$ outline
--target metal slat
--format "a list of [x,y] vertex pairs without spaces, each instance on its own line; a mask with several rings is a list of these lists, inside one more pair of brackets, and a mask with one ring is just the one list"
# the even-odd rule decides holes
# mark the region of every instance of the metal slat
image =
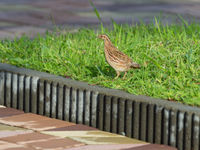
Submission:
[[[32,77],[31,80],[31,105],[30,109],[31,107],[31,112],[33,113],[37,113],[37,108],[38,110],[37,106],[37,102],[38,90],[38,82],[39,78],[37,77]],[[19,96],[19,102],[20,100],[19,105],[21,108],[20,104],[21,106],[22,102],[20,98],[22,96]],[[19,79],[20,82],[22,79],[22,75]],[[19,91],[23,91],[22,90],[22,89],[23,88],[19,88]],[[20,92],[21,94],[19,95],[22,95],[22,93]],[[18,86],[20,87],[20,85]]]
[[104,108],[105,110],[104,105],[104,95],[100,94],[99,97],[98,113],[98,121],[99,119],[98,124],[98,128],[101,130],[105,129],[104,128]]
[[58,104],[57,107],[57,112],[56,116],[58,117],[55,117],[62,120],[63,118],[63,85],[59,85],[58,87],[57,85],[57,91],[58,95],[57,99],[58,103],[57,101]]
[[54,83],[54,81],[51,88],[52,88],[51,105],[51,116],[52,118],[56,118],[56,114],[57,102],[57,95],[58,97],[57,92],[57,83]]
[[125,118],[125,135],[129,137],[132,137],[132,118],[133,112],[132,105],[132,101],[128,100],[127,100],[125,104],[125,115],[126,113]]
[[44,81],[40,81],[39,84],[39,91],[38,95],[39,93],[38,107],[38,114],[43,115],[44,113]]
[[144,141],[146,140],[146,136],[147,132],[146,134],[147,128],[146,129],[147,125],[147,122],[148,124],[147,119],[147,104],[145,103],[141,103],[140,106],[140,120],[141,118],[140,123],[140,139]]
[[0,72],[0,105],[4,105],[4,96],[5,82],[5,73],[4,72]]
[[169,110],[164,108],[163,110],[163,114],[162,118],[163,116],[162,123],[162,144],[168,145],[169,135],[169,120],[170,122],[169,118],[170,112]]
[[11,107],[11,73],[6,73],[6,93],[5,97],[6,95],[5,99],[6,101],[5,102],[5,106],[10,107]]
[[110,112],[111,108],[111,97],[110,96],[106,96],[104,100],[104,105],[105,103],[104,108],[104,130],[109,132],[111,129],[110,130],[111,124],[111,110]]
[[92,100],[91,115],[91,126],[96,128],[97,126],[97,111],[98,97],[98,92],[92,92],[93,94],[92,95],[92,99],[90,100]]
[[118,123],[117,124],[118,116],[118,111],[119,113],[118,108],[118,98],[117,97],[113,97],[111,100],[111,108],[112,112],[111,110],[112,117],[111,120],[112,118],[111,123],[112,121],[111,132],[116,133],[117,133]]
[[85,107],[84,111],[85,109],[84,116],[84,124],[88,125],[89,127],[90,123],[90,100],[91,92],[90,91],[86,91],[85,94],[84,105],[85,103],[84,109]]
[[118,114],[118,133],[124,135],[125,135],[125,129],[124,131],[125,127],[125,100],[124,99],[120,99],[118,102],[118,109],[119,107]]
[[162,115],[163,107],[157,106],[155,108],[155,125],[154,123],[155,127],[155,130],[154,131],[156,136],[155,137],[155,143],[160,144],[161,144],[162,138]]
[[[30,81],[31,77],[29,76],[25,76],[24,81],[25,79],[25,105],[24,103],[25,107],[25,111],[24,109],[25,112],[30,112],[30,106],[31,108],[30,101]],[[14,103],[14,99],[13,100],[13,105]],[[14,98],[14,96],[12,97]],[[17,103],[17,100],[16,101]]]
[[193,123],[192,124],[193,128],[191,129],[193,129],[192,134],[193,132],[192,136],[193,134],[192,139],[192,145],[191,149],[196,150],[200,150],[200,142],[199,144],[200,140],[199,142],[200,136],[199,138],[200,134],[199,136],[200,131],[199,127],[200,129],[200,117],[196,115],[193,115],[192,120]]
[[170,125],[169,123],[170,128],[169,135],[169,145],[174,146],[172,147],[176,147],[176,141],[177,143],[176,139],[177,133],[176,135],[177,123],[177,110],[171,110],[170,116],[171,120],[170,118]]
[[155,105],[150,104],[150,105],[147,106],[147,113],[148,111],[147,116],[147,124],[148,122],[147,127],[147,142],[149,142],[153,143],[154,141],[154,123],[155,115],[154,111],[155,109]]
[[192,136],[191,138],[192,134],[192,114],[186,113],[185,114],[185,120],[184,125],[185,123],[184,138],[184,142],[185,140],[184,145],[184,150],[190,150],[192,145],[191,146],[192,142]]
[[13,74],[12,77],[12,84],[11,82],[12,86],[12,90],[11,88],[12,92],[12,106],[10,107],[17,108],[17,102],[18,88],[17,84],[18,76],[17,74]]
[[50,98],[51,94],[51,83],[47,82],[45,82],[44,86],[45,94],[45,98],[44,96],[45,101],[44,106],[45,104],[44,109],[45,109],[44,114],[45,116],[50,117],[51,109],[51,96]]
[[177,142],[176,146],[178,149],[179,150],[184,150],[183,147],[184,142],[183,139],[184,125],[184,113],[182,112],[177,112]]
[[133,138],[135,138],[139,139],[139,130],[140,132],[139,128],[140,130],[139,124],[140,126],[140,120],[139,122],[140,115],[139,117],[140,113],[140,103],[138,102],[134,102],[133,105]]
[[79,92],[78,96],[79,94],[79,101],[78,110],[78,114],[77,118],[78,122],[76,123],[83,124],[83,120],[84,106],[84,91],[82,90],[77,91]]
[[[19,79],[18,86],[19,90],[18,97],[18,106],[17,104],[18,108],[18,109],[23,110],[24,106],[24,77],[26,76],[22,75],[19,75]],[[37,90],[36,91],[35,95],[37,98]],[[34,86],[34,89],[38,89],[36,88],[38,87],[35,88]],[[37,86],[37,84],[36,82],[36,86]],[[36,105],[35,107],[37,107]]]
[[64,106],[64,111],[63,109],[64,113],[63,116],[64,114],[63,118],[64,120],[69,121],[70,115],[70,90],[71,92],[70,87],[66,87],[65,85],[64,92],[64,102],[63,100]]
[[71,102],[71,122],[72,122],[76,123],[76,119],[77,105],[77,89],[72,88],[74,89],[72,89]]

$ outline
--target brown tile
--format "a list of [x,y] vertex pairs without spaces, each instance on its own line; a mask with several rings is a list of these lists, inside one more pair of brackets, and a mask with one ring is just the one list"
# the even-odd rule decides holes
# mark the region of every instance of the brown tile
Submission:
[[36,148],[26,147],[20,147],[16,148],[8,148],[5,150],[38,150]]
[[150,144],[146,145],[133,148],[127,148],[121,150],[178,150],[176,148],[164,145],[153,144]]
[[74,126],[76,124],[65,121],[63,121],[56,119],[48,118],[50,119],[43,120],[34,125],[26,126],[28,128],[41,131],[51,129],[57,128],[70,126]]
[[11,116],[15,115],[24,114],[24,112],[23,111],[11,108],[2,108],[1,106],[0,111],[0,118]]
[[15,35],[6,31],[0,31],[0,39],[11,38],[12,40],[15,36]]
[[[53,150],[57,149],[61,149],[73,147],[78,146],[83,146],[84,144],[80,142],[67,138],[61,138],[54,136],[42,134],[35,132],[36,133],[32,133],[20,135],[10,137],[0,138],[0,141],[7,142],[15,145],[19,145],[21,149],[21,146],[25,148],[28,147],[29,147],[37,149],[53,149]],[[18,148],[16,147],[10,147],[13,148]],[[0,142],[0,146],[1,148],[1,144]]]
[[18,143],[22,144],[26,143],[39,141],[43,140],[52,139],[52,138],[55,139],[55,136],[45,135],[47,134],[42,134],[35,132],[33,133],[23,134],[15,136],[0,138],[0,140],[7,141],[12,143],[16,143],[20,144]]
[[15,136],[23,134],[31,133],[34,131],[30,130],[23,130],[19,131],[21,130],[15,131],[8,131],[4,130],[6,131],[0,131],[0,138],[8,137],[13,136]]
[[93,144],[146,144],[146,142],[140,141],[136,139],[133,139],[125,137],[117,137],[119,136],[113,137],[98,137],[98,134],[97,137],[93,136],[94,137],[75,137],[71,136],[71,138],[69,135],[69,139],[70,138],[77,141],[90,145]]
[[27,144],[30,146],[43,149],[60,149],[73,147],[82,146],[85,144],[69,139],[67,138],[63,139],[54,139],[38,142],[34,142]]
[[42,28],[38,27],[28,26],[21,26],[19,27],[15,27],[9,28],[3,31],[7,31],[8,33],[12,33],[14,36],[19,37],[25,34],[26,35],[29,37],[34,37],[38,34],[41,33],[39,34],[43,34],[45,33],[47,29]]
[[2,123],[14,126],[18,126],[30,129],[39,131],[46,130],[50,129],[63,127],[75,125],[74,123],[70,123],[70,122],[63,121],[56,119],[49,118],[47,117],[34,114],[30,113],[25,113],[27,114],[23,114],[9,117],[0,118],[0,123]]
[[106,150],[120,150],[128,148],[132,148],[134,150],[133,148],[135,148],[142,145],[147,145],[145,144],[101,144],[95,145],[91,144],[93,145],[86,145],[78,147],[71,148],[69,149],[65,149],[68,150],[103,150],[101,149]]
[[23,128],[21,128],[7,125],[3,124],[0,123],[0,132],[3,131],[13,131],[26,130]]
[[30,147],[28,147],[14,143],[12,143],[5,141],[1,141],[0,139],[0,150],[37,150]]
[[77,125],[63,127],[59,128],[56,128],[48,130],[46,131],[87,131],[94,130],[98,130],[98,129],[84,125],[79,124],[75,124]]

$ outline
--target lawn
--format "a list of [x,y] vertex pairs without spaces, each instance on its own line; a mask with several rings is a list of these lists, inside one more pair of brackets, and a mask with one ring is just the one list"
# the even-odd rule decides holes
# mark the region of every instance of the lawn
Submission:
[[[28,68],[66,77],[69,77],[75,80],[84,81],[93,84],[115,89],[120,89],[136,95],[144,95],[168,100],[177,101],[191,105],[195,105],[200,106],[200,25],[196,23],[189,24],[185,23],[174,25],[162,25],[157,22],[147,25],[141,23],[137,25],[118,25],[114,23],[111,29],[100,27],[97,31],[89,28],[83,28],[74,33],[65,32],[55,33],[48,33],[44,36],[38,36],[31,40],[28,37],[24,36],[19,39],[11,40],[2,40],[0,43],[0,62]],[[115,71],[109,66],[104,57],[104,42],[96,37],[100,34],[106,33],[110,38],[114,45],[129,56],[136,62],[142,66],[141,69],[134,70],[130,70],[127,75],[125,81],[120,78],[114,79],[116,75]]]

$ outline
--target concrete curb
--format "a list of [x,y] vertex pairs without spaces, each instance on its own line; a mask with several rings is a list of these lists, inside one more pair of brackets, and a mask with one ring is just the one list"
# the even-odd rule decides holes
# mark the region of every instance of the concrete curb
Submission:
[[196,107],[193,107],[173,102],[156,99],[144,96],[135,96],[119,90],[110,89],[97,86],[91,86],[86,83],[72,80],[61,77],[27,69],[21,68],[6,64],[0,64],[0,105],[3,105],[38,114],[69,121],[88,125],[106,131],[121,134],[141,140],[153,143],[169,145],[176,147],[180,150],[200,150],[200,109]]

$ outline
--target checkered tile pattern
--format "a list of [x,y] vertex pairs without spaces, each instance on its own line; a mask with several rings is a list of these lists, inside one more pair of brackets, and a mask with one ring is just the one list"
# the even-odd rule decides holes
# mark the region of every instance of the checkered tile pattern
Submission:
[[117,150],[170,150],[174,150],[176,149],[168,146],[152,144],[141,141],[134,139],[128,138],[124,136],[101,131],[95,128],[89,127],[84,125],[72,123],[42,116],[30,113],[25,113],[15,109],[2,107],[1,105],[0,110],[0,150],[62,150]]

